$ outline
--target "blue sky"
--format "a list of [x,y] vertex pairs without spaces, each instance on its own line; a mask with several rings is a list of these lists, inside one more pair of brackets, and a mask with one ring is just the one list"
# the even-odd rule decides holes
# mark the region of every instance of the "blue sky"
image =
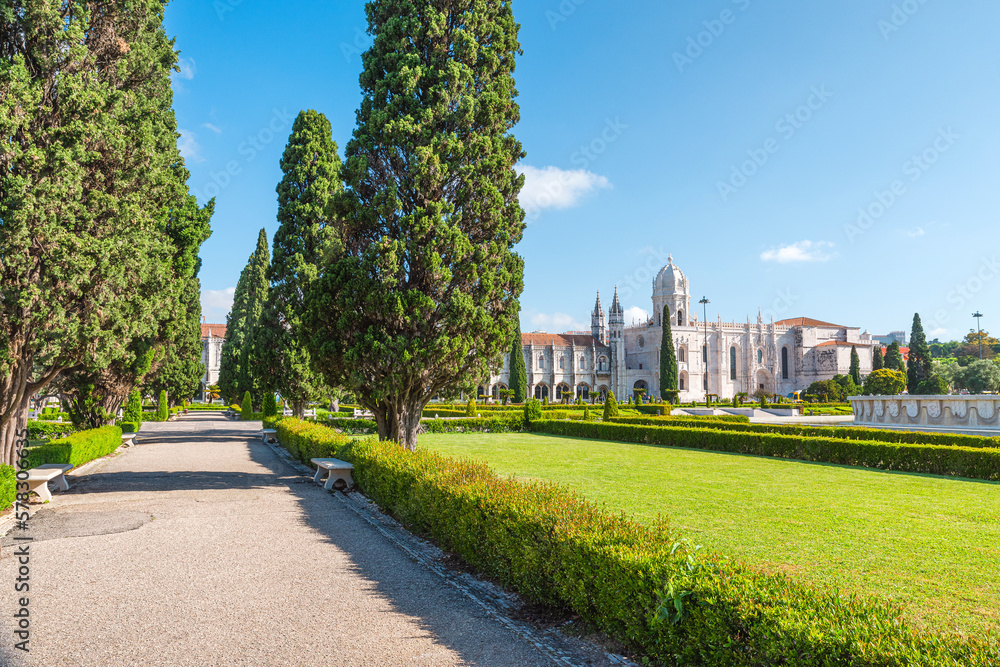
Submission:
[[[762,309],[767,317],[813,317],[882,333],[909,328],[914,312],[920,312],[931,337],[960,338],[976,323],[969,314],[982,310],[984,327],[999,333],[1000,245],[997,240],[1000,184],[1000,80],[1000,4],[983,0],[847,0],[816,2],[733,0],[687,3],[537,0],[514,2],[524,51],[516,73],[523,119],[515,132],[528,154],[522,165],[529,180],[521,201],[529,212],[529,225],[518,249],[526,261],[522,330],[587,329],[597,289],[608,307],[616,283],[632,318],[650,310],[650,282],[669,252],[690,278],[694,300],[710,298],[708,317],[740,321]],[[368,44],[363,2],[176,0],[167,9],[167,31],[176,37],[183,71],[175,77],[175,105],[193,190],[202,202],[215,195],[214,235],[203,248],[203,303],[208,319],[223,322],[231,292],[262,227],[274,234],[279,159],[297,111],[310,107],[328,115],[341,150],[354,129],[362,51]]]

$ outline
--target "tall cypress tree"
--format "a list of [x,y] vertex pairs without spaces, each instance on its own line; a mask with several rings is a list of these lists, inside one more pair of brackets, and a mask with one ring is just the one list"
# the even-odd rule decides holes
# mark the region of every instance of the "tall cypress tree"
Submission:
[[855,345],[851,347],[850,366],[849,374],[856,386],[862,386],[860,366],[860,359]]
[[330,235],[319,280],[311,291],[308,325],[311,353],[330,384],[348,388],[375,415],[379,436],[415,449],[421,411],[436,394],[477,382],[498,366],[515,333],[523,281],[523,261],[512,249],[522,238],[524,213],[517,198],[525,180],[513,168],[526,155],[512,131],[520,116],[513,74],[520,45],[511,3],[476,0],[374,0],[365,4],[373,46],[364,56],[358,126],[346,150],[345,193],[339,200],[336,233]]
[[515,321],[516,327],[509,355],[510,379],[510,390],[513,392],[511,400],[515,403],[525,403],[527,399],[527,377],[519,319]]
[[909,362],[907,372],[907,389],[910,394],[916,394],[918,385],[931,377],[933,373],[932,368],[932,357],[922,326],[919,314],[914,314],[910,343]]
[[269,255],[266,230],[261,229],[255,251],[250,256],[237,284],[232,311],[227,319],[227,332],[223,345],[219,381],[219,386],[227,400],[234,400],[248,391],[259,400],[264,391],[261,369],[256,362],[255,343],[269,289],[267,278]]
[[885,368],[884,358],[881,349],[880,345],[876,344],[874,348],[873,357],[873,370],[880,370]]
[[255,337],[255,360],[261,372],[265,393],[278,392],[287,400],[296,416],[302,417],[308,402],[322,398],[325,386],[321,376],[313,370],[310,354],[303,344],[301,335],[304,298],[316,276],[322,236],[331,223],[334,196],[343,190],[340,178],[341,163],[329,120],[319,112],[308,110],[299,113],[280,163],[284,175],[277,187],[279,227],[273,240],[273,256],[268,273],[270,288],[261,323]]
[[660,351],[660,389],[661,397],[673,397],[678,389],[678,364],[672,338],[671,319],[668,305],[664,307],[662,318],[663,324]]

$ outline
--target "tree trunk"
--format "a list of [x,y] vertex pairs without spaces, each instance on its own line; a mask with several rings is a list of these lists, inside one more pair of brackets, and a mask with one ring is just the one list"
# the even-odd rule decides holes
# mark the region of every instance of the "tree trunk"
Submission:
[[304,419],[305,415],[306,405],[306,401],[292,401],[292,406],[291,408],[294,416],[299,419]]
[[379,409],[374,409],[370,406],[365,405],[375,416],[380,440],[397,442],[410,451],[415,451],[417,447],[417,438],[422,412],[426,403],[407,404],[401,400],[398,404],[384,403]]
[[17,443],[22,439],[26,445],[27,437],[26,427],[28,419],[28,413],[30,397],[25,396],[22,400],[19,408],[15,410],[11,417],[0,429],[0,450],[2,450],[2,457],[0,463],[16,467]]

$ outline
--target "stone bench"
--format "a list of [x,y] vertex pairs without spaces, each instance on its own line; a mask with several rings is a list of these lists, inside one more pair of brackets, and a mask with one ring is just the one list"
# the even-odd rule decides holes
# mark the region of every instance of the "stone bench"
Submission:
[[34,491],[43,502],[52,501],[52,496],[48,486],[48,482],[55,480],[59,488],[64,491],[69,489],[69,485],[65,477],[65,473],[72,469],[73,465],[65,464],[45,464],[27,471],[28,477],[26,481],[30,491]]
[[122,433],[121,438],[123,447],[130,447],[136,444],[133,439],[136,437],[136,433]]
[[353,414],[353,418],[357,419],[358,418],[374,418],[374,414],[369,411],[354,409]]
[[344,461],[333,458],[312,458],[312,463],[317,466],[317,471],[314,477],[314,481],[319,483],[325,470],[329,473],[324,488],[331,491],[336,481],[343,480],[348,488],[353,485],[353,480],[351,474],[353,470],[353,465]]
[[267,443],[277,443],[277,429],[262,429],[262,442]]

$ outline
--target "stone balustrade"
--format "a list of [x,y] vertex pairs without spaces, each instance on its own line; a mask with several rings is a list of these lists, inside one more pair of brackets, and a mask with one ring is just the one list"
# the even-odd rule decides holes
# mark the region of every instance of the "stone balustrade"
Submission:
[[1000,436],[1000,395],[961,395],[919,396],[901,395],[897,396],[855,396],[848,399],[852,404],[855,417],[855,424],[861,426],[889,426],[936,427],[944,429],[996,430]]

